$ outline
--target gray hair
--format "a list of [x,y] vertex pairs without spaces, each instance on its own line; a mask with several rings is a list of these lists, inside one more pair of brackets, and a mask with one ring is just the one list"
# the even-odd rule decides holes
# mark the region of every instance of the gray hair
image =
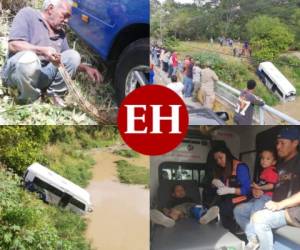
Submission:
[[71,0],[44,0],[43,4],[42,9],[45,10],[49,7],[49,5],[57,6],[58,5],[63,1],[65,1],[71,5],[73,4],[73,1]]

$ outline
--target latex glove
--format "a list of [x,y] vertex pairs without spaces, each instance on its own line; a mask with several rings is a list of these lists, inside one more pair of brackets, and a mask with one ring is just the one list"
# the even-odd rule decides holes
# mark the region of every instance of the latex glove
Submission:
[[217,193],[219,195],[234,194],[235,194],[235,188],[227,187],[226,186],[224,187],[218,188]]
[[221,180],[217,179],[213,179],[212,182],[212,183],[215,187],[220,188],[225,186],[223,182]]

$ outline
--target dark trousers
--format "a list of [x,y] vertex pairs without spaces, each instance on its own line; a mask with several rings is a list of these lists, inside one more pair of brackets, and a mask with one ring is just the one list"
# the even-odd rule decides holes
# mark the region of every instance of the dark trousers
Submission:
[[233,233],[237,231],[238,227],[238,226],[234,218],[233,210],[235,206],[236,205],[232,203],[232,198],[222,197],[217,202],[217,206],[219,206],[220,212],[220,217],[222,225],[231,232]]

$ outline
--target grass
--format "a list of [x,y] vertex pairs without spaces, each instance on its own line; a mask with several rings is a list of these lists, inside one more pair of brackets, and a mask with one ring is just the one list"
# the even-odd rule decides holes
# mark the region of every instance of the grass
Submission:
[[[232,57],[233,53],[231,48],[227,46],[225,46],[221,47],[218,43],[211,44],[207,42],[199,41],[180,41],[178,46],[174,48],[180,55],[178,56],[182,59],[187,55],[196,56],[199,52],[200,51],[204,51],[213,52],[222,55],[222,57],[229,59],[227,60],[235,61],[239,61],[242,59],[237,57]],[[240,48],[241,46],[240,44],[236,45],[236,46]]]
[[140,155],[136,152],[132,150],[128,149],[118,149],[120,150],[115,150],[113,153],[120,156],[128,158],[138,158],[139,156]]
[[56,172],[61,175],[73,182],[83,187],[87,186],[92,176],[91,169],[95,162],[91,156],[86,152],[82,150],[76,149],[74,151],[73,145],[69,144],[59,143],[55,145],[48,145],[44,151],[44,153],[49,163],[49,167]]
[[[293,52],[289,53],[291,54],[285,54],[278,58],[277,62],[275,62],[275,64],[279,69],[290,81],[295,87],[298,95],[300,95],[300,53],[295,53],[299,56],[295,56]],[[289,65],[293,65],[294,66],[289,66]]]
[[[92,176],[91,170],[95,162],[91,155],[89,153],[89,149],[110,146],[118,143],[119,137],[116,128],[110,127],[103,127],[99,129],[89,126],[82,130],[80,125],[75,131],[71,126],[62,139],[64,141],[59,141],[54,144],[48,144],[45,148],[43,152],[49,165],[49,167],[59,174],[65,177],[71,181],[83,187],[87,186]],[[85,129],[96,129],[95,133],[87,133]],[[71,133],[74,136],[70,136]]]
[[147,188],[149,185],[149,171],[147,168],[130,164],[125,160],[119,160],[115,162],[117,164],[117,168],[118,176],[120,180],[121,183],[132,184],[136,184],[145,185]]

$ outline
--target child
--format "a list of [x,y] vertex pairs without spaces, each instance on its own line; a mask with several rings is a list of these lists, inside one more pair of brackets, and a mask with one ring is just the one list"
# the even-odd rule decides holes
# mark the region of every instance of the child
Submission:
[[278,181],[278,174],[276,171],[276,166],[275,168],[276,160],[275,154],[273,151],[269,150],[263,150],[261,154],[261,158],[260,163],[263,169],[263,170],[260,176],[260,180],[258,184],[254,183],[252,185],[253,189],[260,190],[264,191],[263,192],[262,196],[267,196],[267,198],[271,200],[273,192],[271,191],[273,190],[275,185]]
[[[193,215],[192,209],[197,206],[194,200],[186,195],[185,189],[182,185],[178,184],[172,187],[171,198],[167,204],[167,208],[163,208],[162,212],[155,209],[151,210],[150,215],[151,221],[157,224],[162,225],[166,227],[173,227],[178,220],[188,217],[192,217]],[[218,216],[219,212],[218,207],[212,207],[199,219],[199,223],[206,224],[213,220]]]
[[257,211],[262,210],[267,202],[272,199],[273,191],[275,186],[278,181],[278,174],[276,171],[276,158],[275,153],[271,150],[264,150],[261,154],[260,164],[263,169],[260,175],[260,180],[257,184],[255,183],[252,184],[252,189],[253,197],[249,202],[238,205],[234,210],[234,216],[236,221],[245,232],[247,237],[248,243],[245,249],[257,249],[259,245],[256,236],[252,223],[250,221],[251,216]]
[[176,93],[182,98],[183,98],[183,92],[184,86],[181,82],[177,82],[177,77],[176,75],[172,75],[171,78],[171,83],[168,84],[167,87],[172,90]]

